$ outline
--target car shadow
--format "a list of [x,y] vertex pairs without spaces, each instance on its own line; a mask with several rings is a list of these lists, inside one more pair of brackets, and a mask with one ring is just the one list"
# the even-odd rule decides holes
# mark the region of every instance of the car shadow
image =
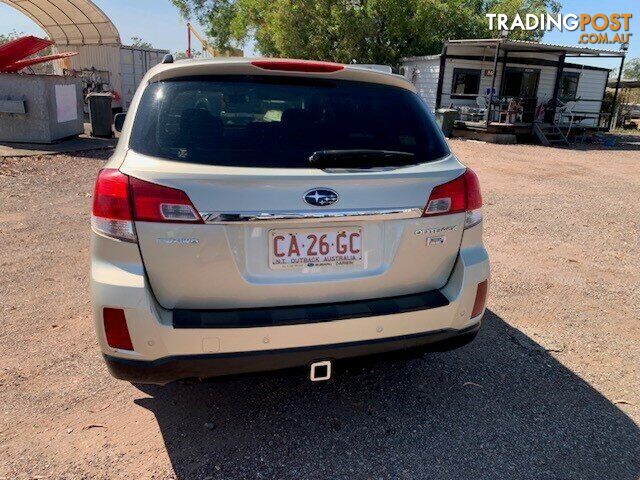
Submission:
[[410,361],[385,361],[343,374],[328,382],[314,385],[301,375],[262,376],[200,383],[178,382],[164,387],[135,385],[150,396],[135,401],[155,414],[177,478],[358,478],[589,479],[638,480],[640,473],[640,429],[628,416],[578,376],[571,372],[531,339],[488,310],[480,333],[472,344],[448,353],[433,353]]

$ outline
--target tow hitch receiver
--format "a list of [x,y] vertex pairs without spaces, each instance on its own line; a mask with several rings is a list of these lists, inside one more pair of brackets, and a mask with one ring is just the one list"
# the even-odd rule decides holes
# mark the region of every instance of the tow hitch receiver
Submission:
[[316,362],[312,363],[310,367],[310,380],[313,382],[325,381],[331,379],[332,368],[331,361],[324,361]]

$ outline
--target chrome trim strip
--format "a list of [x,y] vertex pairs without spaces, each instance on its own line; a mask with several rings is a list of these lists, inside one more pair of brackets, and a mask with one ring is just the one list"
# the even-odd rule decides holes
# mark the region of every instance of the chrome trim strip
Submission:
[[362,221],[388,220],[418,218],[421,217],[423,209],[416,207],[414,208],[385,209],[369,210],[352,210],[312,212],[308,211],[295,213],[293,212],[199,212],[202,218],[206,224],[232,224],[244,222],[259,222],[280,221],[307,222],[320,221],[334,222],[351,221],[355,220]]

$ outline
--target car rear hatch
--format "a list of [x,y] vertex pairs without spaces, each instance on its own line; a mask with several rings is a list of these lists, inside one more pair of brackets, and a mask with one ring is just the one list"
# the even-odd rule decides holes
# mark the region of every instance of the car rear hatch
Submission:
[[[150,285],[159,303],[165,308],[196,309],[248,308],[321,303],[396,296],[440,288],[446,283],[458,254],[465,218],[464,209],[456,214],[421,216],[433,189],[463,175],[465,168],[451,155],[425,107],[413,92],[400,88],[354,82],[259,77],[239,78],[226,76],[165,81],[151,84],[142,97],[131,136],[130,148],[120,170],[131,177],[135,212],[147,208],[134,197],[169,195],[153,204],[168,208],[168,219],[139,216],[134,226]],[[195,217],[184,221],[182,207],[170,205],[185,202],[193,207]],[[145,183],[167,187],[149,194]]]

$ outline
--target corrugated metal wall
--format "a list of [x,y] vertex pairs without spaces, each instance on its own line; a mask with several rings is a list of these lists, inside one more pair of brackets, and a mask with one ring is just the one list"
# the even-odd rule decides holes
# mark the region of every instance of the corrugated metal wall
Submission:
[[[55,47],[58,52],[77,51],[78,55],[71,57],[67,60],[71,69],[82,70],[94,69],[109,72],[109,82],[111,90],[119,93],[121,97],[121,102],[114,102],[114,107],[121,107],[126,111],[140,81],[148,69],[161,62],[163,57],[169,51],[153,49],[145,49],[116,45],[67,45]],[[56,61],[54,71],[57,75],[63,73],[63,61]]]
[[[458,106],[466,105],[471,106],[476,106],[475,98],[463,99],[456,99],[450,98],[453,82],[453,74],[454,68],[480,69],[482,71],[479,94],[484,95],[492,86],[492,76],[489,71],[493,70],[494,65],[493,58],[496,50],[486,50],[484,60],[471,60],[451,58],[446,60],[443,82],[442,106],[447,106],[451,104]],[[560,54],[549,54],[533,52],[510,52],[506,67],[515,67],[536,69],[540,71],[538,88],[537,93],[538,103],[543,103],[551,99],[554,90],[556,74],[556,67],[550,66],[527,65],[523,60],[533,58],[543,60],[558,61]],[[502,77],[502,60],[498,64],[495,82],[495,91],[499,94]],[[460,48],[448,52],[448,54],[463,55],[478,55],[478,50],[464,50]]]
[[167,51],[155,50],[149,50],[126,46],[122,46],[120,52],[121,93],[124,111],[128,109],[135,93],[137,87],[146,72],[152,67],[161,62]]
[[437,88],[440,66],[440,57],[421,60],[411,60],[403,62],[404,72],[404,76],[415,85],[420,95],[426,102],[430,109],[434,112],[436,102]]
[[[569,68],[565,68],[565,72],[575,72],[580,73],[580,77],[576,96],[584,101],[578,101],[574,110],[581,112],[591,112],[596,113],[600,112],[603,97],[608,76],[608,72],[604,71]],[[591,101],[599,99],[601,101]]]
[[[112,87],[119,90],[120,64],[120,46],[116,45],[59,45],[55,47],[59,52],[77,51],[78,55],[69,58],[71,69],[80,70],[93,68],[110,72],[110,79]],[[56,64],[57,73],[62,74],[62,62],[58,61]]]

